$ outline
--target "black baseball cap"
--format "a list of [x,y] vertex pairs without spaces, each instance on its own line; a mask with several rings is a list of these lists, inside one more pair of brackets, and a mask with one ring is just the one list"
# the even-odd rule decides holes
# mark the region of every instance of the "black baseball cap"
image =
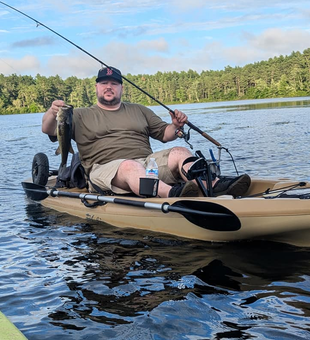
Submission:
[[121,71],[113,67],[107,67],[105,68],[101,68],[98,73],[98,77],[96,78],[96,82],[99,82],[106,79],[113,79],[117,81],[122,84],[123,83],[122,78]]

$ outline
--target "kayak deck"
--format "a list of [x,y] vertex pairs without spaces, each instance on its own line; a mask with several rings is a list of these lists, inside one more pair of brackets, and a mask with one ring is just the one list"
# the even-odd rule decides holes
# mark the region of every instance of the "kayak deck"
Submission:
[[[306,189],[310,193],[310,183],[304,183],[298,187],[298,182],[285,179],[253,179],[246,197],[235,199],[231,196],[182,198],[178,197],[170,198],[148,198],[130,197],[130,200],[144,201],[158,203],[167,203],[172,204],[178,201],[189,200],[196,202],[211,202],[228,209],[240,219],[241,229],[234,231],[223,231],[220,227],[217,231],[217,224],[214,220],[211,230],[204,228],[189,221],[180,214],[175,212],[164,213],[161,211],[138,207],[124,205],[120,206],[114,203],[109,203],[91,208],[84,205],[80,200],[67,197],[48,197],[41,201],[42,205],[55,210],[79,217],[107,223],[117,227],[126,228],[133,228],[175,235],[182,237],[214,242],[224,242],[255,239],[283,242],[299,246],[310,246],[310,199],[290,198],[276,198],[278,194],[287,190],[287,188],[297,186],[300,191]],[[87,191],[75,189],[58,189],[60,190],[76,192],[85,192]],[[50,178],[47,185],[52,187],[55,183],[55,178]]]

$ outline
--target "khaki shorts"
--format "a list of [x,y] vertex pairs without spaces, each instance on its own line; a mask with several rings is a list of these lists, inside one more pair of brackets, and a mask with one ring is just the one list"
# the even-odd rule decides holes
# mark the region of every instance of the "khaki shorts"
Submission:
[[[115,176],[121,163],[127,159],[118,159],[103,165],[98,164],[94,164],[89,174],[91,182],[100,187],[103,191],[110,190],[118,194],[125,194],[129,192],[120,188],[113,186],[111,182]],[[159,174],[159,179],[168,184],[172,184],[177,183],[180,178],[175,178],[168,166],[168,159],[171,149],[166,149],[149,155],[146,159],[134,159],[145,167],[147,164],[150,158],[154,157],[158,166]]]

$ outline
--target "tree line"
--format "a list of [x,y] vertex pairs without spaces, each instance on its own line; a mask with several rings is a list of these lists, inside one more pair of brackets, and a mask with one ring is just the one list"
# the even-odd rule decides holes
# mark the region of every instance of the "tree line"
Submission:
[[[140,74],[136,75],[127,74],[126,78],[163,103],[168,104],[203,102],[285,97],[310,96],[310,48],[300,52],[293,52],[288,56],[281,56],[250,64],[243,67],[232,67],[228,66],[223,70],[216,71],[211,70],[198,73],[192,70],[177,72],[158,72],[153,75]],[[95,86],[95,76],[91,78],[79,79],[73,76],[63,80],[59,75],[48,77],[38,75],[34,77],[25,75],[23,76],[14,74],[7,76],[0,74],[0,114],[33,113],[46,111],[54,99],[61,99],[75,107],[87,107],[96,103]],[[145,105],[155,105],[154,101],[132,85],[124,82],[123,101],[139,103]]]

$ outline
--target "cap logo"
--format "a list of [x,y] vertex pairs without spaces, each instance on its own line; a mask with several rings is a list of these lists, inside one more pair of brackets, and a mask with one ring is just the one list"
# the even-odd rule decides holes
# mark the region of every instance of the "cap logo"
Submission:
[[112,69],[107,68],[107,73],[105,74],[109,75],[112,75],[113,73]]

